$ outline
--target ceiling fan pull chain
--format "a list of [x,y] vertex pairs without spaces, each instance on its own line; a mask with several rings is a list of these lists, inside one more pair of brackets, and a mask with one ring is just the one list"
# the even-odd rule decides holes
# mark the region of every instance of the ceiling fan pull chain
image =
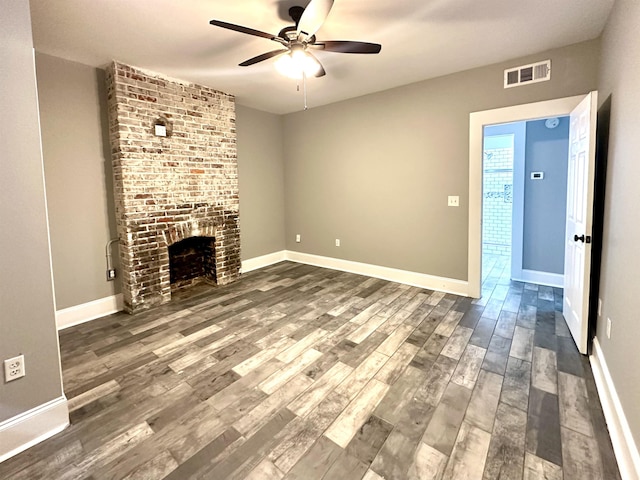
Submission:
[[303,90],[304,104],[304,108],[305,112],[308,108],[307,103],[307,94],[306,75],[304,68],[302,72],[303,84]]

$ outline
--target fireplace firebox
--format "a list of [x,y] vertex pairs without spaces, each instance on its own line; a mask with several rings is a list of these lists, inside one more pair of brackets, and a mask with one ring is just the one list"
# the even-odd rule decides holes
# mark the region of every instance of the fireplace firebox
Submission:
[[185,287],[191,286],[202,281],[214,284],[216,283],[215,260],[215,239],[210,237],[191,237],[169,246],[170,278],[171,289],[174,290]]

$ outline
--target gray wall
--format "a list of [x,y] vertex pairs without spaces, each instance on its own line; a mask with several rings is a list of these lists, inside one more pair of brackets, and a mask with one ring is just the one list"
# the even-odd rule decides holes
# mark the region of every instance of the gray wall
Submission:
[[[524,188],[523,244],[523,268],[542,272],[564,274],[564,258],[568,159],[569,117],[563,117],[555,129],[546,129],[545,120],[529,121],[526,126],[526,134]],[[544,180],[531,180],[531,172],[544,172]]]
[[0,422],[62,396],[59,355],[55,321],[46,206],[40,139],[37,97],[29,7],[27,0],[0,0],[0,7],[0,93],[0,162],[2,173],[0,177],[0,216],[2,227],[0,238],[0,347],[1,360],[21,354],[25,356],[26,377],[9,383],[0,382]]
[[242,106],[236,105],[237,146],[239,179],[240,207],[241,257],[245,260],[285,249],[284,192],[283,140],[282,117]]
[[[463,280],[467,280],[469,116],[471,112],[586,93],[596,88],[599,51],[599,42],[595,40],[530,56],[499,64],[467,71],[285,116],[285,184],[286,240],[288,249]],[[503,89],[503,69],[549,58],[553,61],[551,81],[510,89]],[[447,207],[447,195],[460,195],[460,208]],[[342,239],[342,247],[334,247],[334,238]],[[302,243],[295,243],[295,236],[302,234]]]
[[[57,308],[61,309],[109,296],[120,291],[119,281],[107,282],[106,277],[105,245],[110,239],[116,237],[111,164],[108,130],[104,71],[99,69],[37,53],[36,61],[43,147],[56,300]],[[113,245],[114,261],[118,258],[117,245]]]
[[[640,359],[637,343],[640,338],[640,315],[636,309],[640,270],[640,256],[638,252],[638,240],[640,233],[637,210],[640,200],[640,189],[637,184],[640,177],[640,138],[638,134],[640,102],[640,3],[636,0],[617,0],[604,32],[602,40],[602,63],[600,71],[599,92],[601,103],[611,94],[611,129],[610,133],[605,208],[602,271],[600,295],[602,299],[602,316],[597,328],[597,337],[605,355],[607,364],[636,443],[640,445]],[[611,339],[607,339],[605,329],[607,316],[612,320]]]

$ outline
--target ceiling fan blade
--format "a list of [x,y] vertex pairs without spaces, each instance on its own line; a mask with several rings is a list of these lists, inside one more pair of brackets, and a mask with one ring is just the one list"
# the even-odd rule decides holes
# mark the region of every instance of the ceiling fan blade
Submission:
[[325,50],[325,51],[342,53],[363,54],[376,54],[380,52],[382,46],[379,44],[366,42],[352,41],[323,41],[310,45]]
[[314,76],[318,78],[326,75],[326,72],[320,61],[312,54],[308,51],[306,51],[306,55],[307,55],[316,63],[318,67],[318,71],[317,72]]
[[332,0],[311,0],[311,1],[304,11],[297,26],[298,40],[303,41],[313,36],[320,28],[326,19],[333,5],[334,1]]
[[246,27],[238,25],[217,20],[211,20],[209,23],[212,25],[251,35],[266,38],[271,40],[275,40],[276,38],[274,35],[264,32]]
[[260,62],[274,57],[289,51],[285,49],[279,49],[277,50],[271,51],[251,58],[239,64],[239,66],[249,66]]

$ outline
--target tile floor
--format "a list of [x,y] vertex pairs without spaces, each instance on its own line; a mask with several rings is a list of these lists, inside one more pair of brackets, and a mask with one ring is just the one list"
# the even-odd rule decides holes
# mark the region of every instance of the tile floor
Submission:
[[484,265],[483,297],[475,300],[337,271],[285,262],[244,275],[238,283],[223,287],[198,286],[158,309],[133,316],[117,314],[62,331],[60,337],[65,389],[71,412],[71,426],[62,433],[0,464],[0,479],[24,479],[332,479],[509,479],[614,480],[620,478],[587,359],[577,353],[561,314],[561,290],[509,281],[506,257],[486,257]]

